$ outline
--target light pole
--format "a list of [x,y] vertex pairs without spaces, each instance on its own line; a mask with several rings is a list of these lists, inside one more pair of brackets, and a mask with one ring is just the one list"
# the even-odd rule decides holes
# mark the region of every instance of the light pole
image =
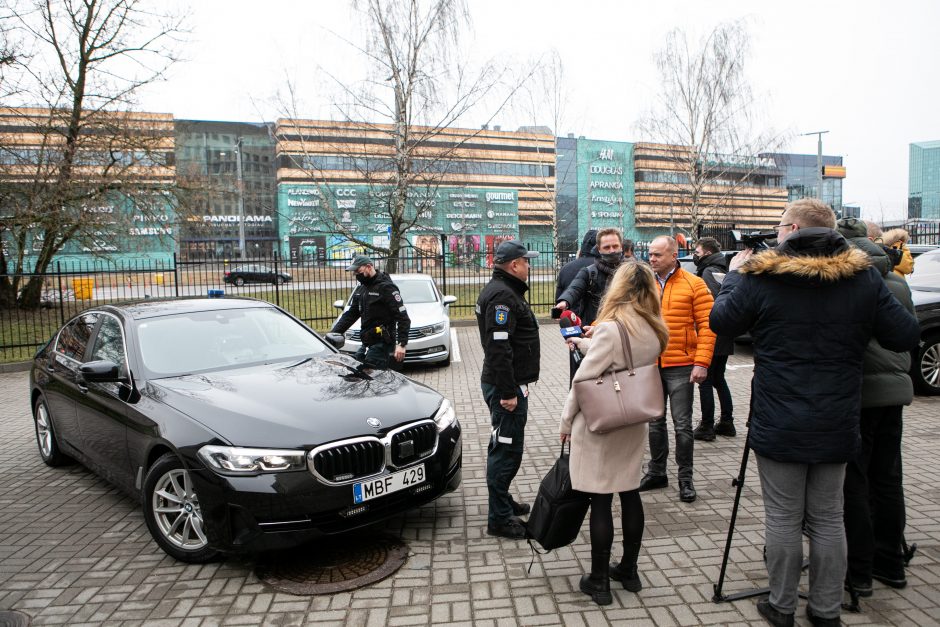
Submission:
[[818,139],[817,164],[817,192],[816,196],[821,201],[823,201],[822,174],[822,135],[830,132],[827,130],[825,131],[818,131],[805,133],[801,136],[817,135]]
[[239,228],[239,241],[240,259],[244,261],[246,257],[245,224],[244,199],[243,186],[242,161],[242,155],[241,150],[243,137],[239,136],[235,144],[236,164],[236,172],[237,180],[236,185]]

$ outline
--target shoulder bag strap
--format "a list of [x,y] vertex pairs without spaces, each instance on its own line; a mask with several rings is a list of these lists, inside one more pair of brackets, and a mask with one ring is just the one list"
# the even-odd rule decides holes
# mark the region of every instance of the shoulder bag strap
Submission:
[[621,339],[623,351],[628,363],[626,368],[632,373],[634,370],[634,364],[629,336],[626,328],[620,320],[615,320],[618,328]]

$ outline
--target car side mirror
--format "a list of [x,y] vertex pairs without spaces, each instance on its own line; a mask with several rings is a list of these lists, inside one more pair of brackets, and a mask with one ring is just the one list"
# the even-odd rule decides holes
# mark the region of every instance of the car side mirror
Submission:
[[345,335],[338,333],[327,333],[324,337],[329,344],[335,348],[339,349],[343,347],[345,343]]
[[333,304],[334,308],[340,309],[344,309],[345,304],[343,300],[335,300]]
[[457,297],[452,295],[447,295],[443,297],[443,304],[446,306],[450,305],[457,302]]
[[126,377],[120,376],[120,369],[119,365],[109,360],[99,360],[85,363],[80,366],[79,370],[83,378],[89,382],[119,382],[126,381]]

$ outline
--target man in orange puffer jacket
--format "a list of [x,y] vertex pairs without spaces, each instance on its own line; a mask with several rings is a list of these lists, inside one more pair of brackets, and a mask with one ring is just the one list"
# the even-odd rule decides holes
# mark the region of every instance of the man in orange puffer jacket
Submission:
[[[714,350],[715,334],[709,329],[709,316],[714,298],[702,279],[681,269],[677,260],[678,248],[676,240],[668,236],[654,238],[649,247],[649,262],[657,277],[661,291],[662,314],[669,330],[669,342],[659,361],[664,391],[667,395],[675,432],[680,501],[693,502],[696,498],[693,480],[693,458],[694,444],[692,426],[692,412],[694,385],[705,380]],[[668,431],[664,415],[650,424],[649,439],[651,460],[639,489],[644,491],[668,486],[666,466],[669,450]]]

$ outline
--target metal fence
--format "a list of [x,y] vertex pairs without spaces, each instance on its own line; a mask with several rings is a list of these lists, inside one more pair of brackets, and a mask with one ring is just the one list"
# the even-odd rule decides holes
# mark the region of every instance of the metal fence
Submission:
[[[253,297],[273,303],[289,311],[312,327],[322,331],[329,329],[339,312],[334,303],[348,298],[356,284],[354,276],[344,270],[352,258],[305,257],[289,261],[275,256],[245,260],[184,261],[175,258],[168,265],[146,260],[123,263],[107,261],[67,264],[58,262],[44,275],[41,305],[38,309],[13,308],[0,311],[0,362],[28,360],[60,325],[84,309],[109,303],[150,298],[206,296],[209,290],[223,290],[227,296]],[[442,293],[456,296],[458,300],[451,308],[453,318],[472,318],[476,296],[490,278],[493,261],[492,252],[482,252],[471,246],[431,256],[415,249],[405,249],[395,262],[373,255],[377,268],[402,273],[424,273],[432,276]],[[556,270],[575,257],[576,251],[557,251],[545,246],[529,245],[541,254],[531,265],[529,300],[539,314],[546,314],[554,302]],[[17,277],[21,289],[35,274],[7,274],[10,281]]]

